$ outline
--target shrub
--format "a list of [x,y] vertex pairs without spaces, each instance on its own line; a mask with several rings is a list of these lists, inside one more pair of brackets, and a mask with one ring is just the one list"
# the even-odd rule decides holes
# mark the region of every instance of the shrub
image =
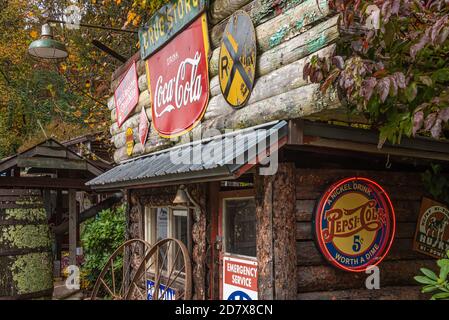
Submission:
[[[81,237],[82,244],[84,249],[85,261],[82,267],[82,273],[83,277],[82,281],[88,289],[92,289],[102,269],[110,256],[125,240],[125,230],[126,226],[125,211],[125,204],[113,209],[102,210],[96,217],[86,221]],[[117,259],[113,264],[119,268],[122,266],[122,259]],[[106,274],[106,283],[112,279],[108,279]]]

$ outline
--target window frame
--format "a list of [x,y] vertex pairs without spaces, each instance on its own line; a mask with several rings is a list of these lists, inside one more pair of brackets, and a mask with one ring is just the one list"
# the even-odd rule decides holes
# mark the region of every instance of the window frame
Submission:
[[[255,259],[258,257],[257,256],[251,256],[239,254],[234,253],[227,251],[227,243],[226,238],[227,232],[226,215],[227,217],[226,206],[226,201],[239,200],[247,200],[251,199],[255,202],[255,196],[236,196],[234,197],[226,197],[222,199],[222,215],[221,220],[223,240],[222,242],[223,254],[227,256],[240,257],[240,258],[249,259]],[[257,242],[256,244],[256,255],[257,255]],[[256,227],[256,232],[257,230],[257,225]]]
[[[157,232],[156,227],[157,229],[157,209],[161,208],[168,209],[167,226],[167,237],[170,238],[180,239],[174,237],[175,227],[175,216],[187,216],[187,244],[185,244],[188,250],[189,255],[191,256],[192,250],[191,222],[192,218],[191,212],[192,208],[191,207],[177,206],[144,206],[144,235],[145,239],[143,239],[153,245],[156,243]],[[175,254],[173,246],[170,250],[171,252],[168,257],[168,263],[167,265],[169,269],[174,262],[174,256]],[[176,215],[173,211],[181,211],[185,212],[185,215]]]

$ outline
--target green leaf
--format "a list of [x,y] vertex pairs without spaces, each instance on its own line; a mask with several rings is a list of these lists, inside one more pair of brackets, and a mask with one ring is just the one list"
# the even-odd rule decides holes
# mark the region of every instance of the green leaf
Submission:
[[444,82],[449,81],[449,68],[443,68],[434,72],[431,77],[434,82]]
[[428,286],[424,286],[421,291],[423,293],[427,293],[432,292],[438,289],[438,287],[434,285],[426,285]]
[[443,282],[446,281],[449,271],[449,264],[448,266],[447,264],[442,266],[440,271],[439,280]]
[[437,261],[437,265],[441,268],[445,267],[443,266],[448,266],[449,264],[449,259],[440,259]]
[[416,276],[414,277],[415,281],[416,281],[422,284],[435,285],[437,284],[437,281],[427,278],[429,277],[421,276]]
[[420,271],[429,278],[433,280],[437,281],[438,279],[437,275],[432,271],[426,268],[421,268]]
[[443,292],[435,294],[434,294],[431,299],[433,300],[440,299],[449,299],[449,293],[447,292]]
[[411,102],[416,98],[417,94],[417,87],[416,82],[412,82],[404,91],[405,96],[408,102]]
[[433,82],[431,78],[432,77],[426,76],[420,76],[419,79],[423,84],[429,87],[432,87],[433,86]]

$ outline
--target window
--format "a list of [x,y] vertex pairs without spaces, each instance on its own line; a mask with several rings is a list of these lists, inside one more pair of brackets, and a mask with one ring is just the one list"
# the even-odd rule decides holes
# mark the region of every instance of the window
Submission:
[[[190,240],[188,226],[188,210],[184,208],[177,208],[163,207],[153,208],[147,207],[145,211],[145,240],[152,244],[153,244],[160,240],[167,238],[174,238],[183,242],[188,249],[190,246],[189,242]],[[179,255],[175,265],[176,269],[183,265],[181,260],[183,256]],[[170,262],[175,259],[175,253],[171,251],[169,258]]]
[[164,239],[168,237],[168,222],[169,212],[168,208],[156,208],[156,237],[155,242]]
[[224,199],[224,246],[225,252],[233,254],[255,257],[256,255],[256,214],[254,198],[240,198],[238,199]]
[[[172,237],[180,240],[188,247],[188,236],[187,232],[188,232],[187,210],[173,210],[172,213],[173,213],[172,218],[173,216],[172,223]],[[182,256],[178,255],[177,261],[175,261],[175,268],[179,270],[183,266]]]

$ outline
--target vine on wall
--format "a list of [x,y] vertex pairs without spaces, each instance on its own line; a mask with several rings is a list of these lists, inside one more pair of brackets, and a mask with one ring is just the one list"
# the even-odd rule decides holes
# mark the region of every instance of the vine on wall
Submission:
[[338,55],[331,58],[319,58],[315,56],[303,69],[304,78],[316,83],[321,83],[321,89],[324,93],[332,86],[337,87],[345,98],[351,111],[364,113],[375,128],[380,130],[379,146],[381,147],[387,140],[393,143],[400,143],[402,136],[414,136],[419,133],[438,138],[448,137],[449,106],[449,57],[447,53],[449,48],[449,2],[442,0],[414,1],[410,0],[383,0],[373,1],[351,0],[330,0],[330,6],[342,15],[341,24],[344,35],[341,39]]

